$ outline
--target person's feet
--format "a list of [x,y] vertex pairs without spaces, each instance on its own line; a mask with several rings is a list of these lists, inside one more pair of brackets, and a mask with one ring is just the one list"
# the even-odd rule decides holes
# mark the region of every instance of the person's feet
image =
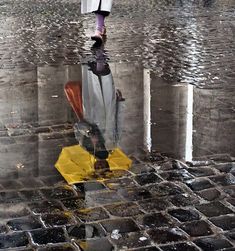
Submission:
[[102,33],[100,31],[96,30],[94,35],[92,36],[91,37],[92,40],[95,41],[96,46],[98,46],[102,45],[103,41]]
[[105,39],[106,35],[106,28],[107,27],[103,26],[102,31],[96,30],[94,35],[90,37],[92,38],[91,39],[95,41],[95,45],[98,46],[102,45]]
[[101,34],[103,35],[101,36],[106,36],[106,28],[107,27],[103,26]]

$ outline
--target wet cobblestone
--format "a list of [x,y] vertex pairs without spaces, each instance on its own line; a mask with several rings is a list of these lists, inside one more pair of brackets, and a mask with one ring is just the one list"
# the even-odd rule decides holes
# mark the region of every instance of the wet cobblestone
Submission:
[[111,215],[119,217],[124,217],[133,216],[141,214],[143,214],[143,212],[137,204],[131,202],[129,203],[123,203],[111,205],[105,206],[106,209]]
[[[64,98],[63,88],[71,71],[78,73],[78,63],[91,61],[96,58],[89,36],[94,24],[93,16],[80,16],[80,0],[9,0],[0,2],[1,31],[0,36],[0,108],[1,112],[0,135],[1,170],[0,175],[0,250],[13,251],[154,251],[211,251],[215,250],[234,251],[235,239],[235,159],[229,155],[235,152],[232,140],[234,135],[234,73],[234,16],[235,4],[233,0],[197,0],[179,1],[125,0],[115,1],[112,14],[107,21],[108,37],[103,53],[112,67],[116,87],[125,89],[126,111],[132,110],[123,117],[127,122],[123,144],[128,140],[134,145],[145,140],[144,134],[138,134],[140,126],[146,129],[140,122],[147,120],[141,117],[146,111],[136,109],[148,103],[142,92],[147,90],[146,85],[151,85],[150,96],[158,101],[151,103],[152,118],[148,122],[151,127],[151,134],[162,135],[162,127],[168,135],[167,139],[153,138],[151,147],[162,150],[162,146],[173,148],[181,160],[170,159],[171,152],[159,153],[153,150],[151,156],[140,157],[137,150],[130,151],[133,161],[132,167],[127,171],[120,170],[107,174],[105,181],[91,181],[69,186],[65,184],[63,177],[56,172],[53,166],[63,147],[76,144],[73,129],[74,118]],[[195,159],[185,163],[186,155],[180,156],[186,150],[180,141],[186,142],[184,125],[189,116],[189,100],[193,102],[193,150]],[[164,87],[154,88],[166,80],[168,89]],[[195,86],[192,101],[189,96],[191,86]],[[144,80],[144,85],[140,85],[139,80]],[[151,82],[155,77],[161,80]]]
[[101,250],[113,251],[114,249],[113,245],[111,244],[109,240],[105,238],[101,238],[101,239],[92,240],[82,241],[78,242],[78,244],[82,251],[94,251],[92,250],[103,251]]
[[104,230],[102,230],[101,226],[97,224],[80,224],[82,225],[68,226],[67,229],[68,235],[73,238],[80,240],[84,240],[88,238],[100,238],[105,236]]
[[175,242],[182,241],[186,240],[187,238],[185,233],[179,229],[175,228],[168,228],[166,229],[153,229],[146,232],[150,235],[150,236],[154,242],[155,242],[158,244],[163,244],[171,242]]
[[[8,202],[7,211],[4,203],[0,203],[3,213],[0,217],[6,222],[1,225],[0,239],[4,244],[0,249],[8,247],[18,250],[24,250],[31,245],[37,250],[88,250],[97,251],[102,247],[101,251],[116,250],[183,250],[195,251],[204,250],[219,250],[223,248],[233,248],[234,237],[233,233],[234,227],[234,214],[233,199],[227,191],[233,190],[233,185],[221,184],[224,180],[224,175],[211,175],[203,177],[220,177],[219,182],[212,181],[215,187],[196,191],[192,190],[186,185],[189,180],[178,180],[174,183],[166,181],[161,174],[162,170],[157,170],[155,174],[161,176],[163,180],[159,180],[153,184],[145,184],[146,190],[140,184],[136,183],[135,176],[107,180],[100,183],[95,183],[88,182],[87,189],[83,189],[85,183],[75,187],[69,187],[60,184],[50,188],[44,183],[43,187],[17,192],[11,189],[9,198],[15,199],[20,195],[23,201],[18,202],[18,208]],[[21,234],[22,242],[13,242],[17,236],[13,231]],[[121,184],[130,184],[134,181],[134,187],[124,188]],[[34,194],[38,197],[36,201],[31,200],[29,195]],[[107,186],[113,182],[119,185]],[[25,197],[23,192],[29,192]],[[198,180],[197,174],[194,179]]]
[[15,219],[8,221],[6,225],[8,226],[10,230],[17,231],[22,231],[36,229],[42,228],[42,224],[40,223],[39,219],[31,217],[26,217],[28,218],[23,218]]
[[210,202],[212,203],[203,204],[196,206],[197,209],[204,214],[209,217],[217,216],[222,215],[230,214],[234,212],[233,211],[224,205],[220,202]]
[[52,243],[61,243],[66,242],[66,239],[65,234],[62,228],[54,228],[50,229],[37,230],[30,232],[31,237],[32,236],[33,243],[40,245]]
[[210,237],[206,238],[202,238],[195,241],[195,242],[203,251],[216,250],[222,250],[226,248],[232,247],[232,244],[230,243],[225,239],[219,239],[215,237]]
[[207,222],[203,221],[192,221],[194,222],[186,223],[180,226],[181,228],[191,236],[193,237],[202,236],[207,236],[213,234],[213,232],[210,226]]
[[134,248],[143,247],[149,246],[151,242],[150,238],[144,234],[140,232],[137,232],[133,233],[128,233],[123,235],[117,240],[113,240],[118,249],[118,250]]
[[27,246],[29,243],[29,241],[26,234],[24,233],[12,233],[14,234],[0,235],[0,248],[2,249],[20,247]]
[[172,222],[165,216],[161,213],[156,213],[154,214],[149,214],[142,216],[138,217],[137,220],[138,224],[144,229],[153,228],[165,227],[169,226],[168,227],[172,225]]
[[199,249],[191,243],[181,243],[173,245],[160,246],[163,251],[172,251],[177,250],[192,251],[199,251]]
[[181,209],[171,209],[173,210],[169,210],[168,213],[173,216],[173,217],[178,219],[179,221],[183,222],[199,220],[200,218],[200,217],[199,213],[193,210]]

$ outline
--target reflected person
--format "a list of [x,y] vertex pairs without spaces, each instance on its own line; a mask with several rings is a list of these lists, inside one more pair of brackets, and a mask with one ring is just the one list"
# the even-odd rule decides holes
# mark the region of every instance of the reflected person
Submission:
[[87,151],[95,156],[96,160],[94,167],[98,171],[104,171],[109,170],[109,166],[106,160],[110,152],[117,146],[120,136],[121,110],[123,98],[121,92],[115,88],[111,71],[109,66],[104,57],[100,56],[103,51],[96,52],[98,56],[96,61],[81,65],[82,71],[82,83],[78,81],[71,81],[66,84],[65,88],[65,92],[70,103],[78,118],[78,122],[74,124],[75,135],[80,145],[87,150]]

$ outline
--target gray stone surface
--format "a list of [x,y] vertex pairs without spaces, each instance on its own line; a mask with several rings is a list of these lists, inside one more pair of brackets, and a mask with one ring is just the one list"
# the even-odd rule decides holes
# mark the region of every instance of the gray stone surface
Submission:
[[[108,37],[103,49],[91,49],[92,43],[89,38],[94,26],[94,15],[80,15],[80,1],[74,0],[8,0],[0,3],[0,207],[0,250],[15,251],[138,251],[193,251],[234,250],[235,177],[234,116],[234,60],[235,56],[234,29],[235,2],[231,0],[168,1],[136,0],[126,0],[114,1],[113,12],[107,20]],[[80,184],[68,186],[54,166],[63,148],[78,143],[74,136],[73,126],[78,120],[69,103],[64,92],[65,84],[69,81],[83,81],[81,64],[99,60],[99,52],[109,65],[115,88],[121,92],[124,100],[120,110],[120,122],[116,125],[121,131],[118,146],[134,161],[129,171],[117,171],[107,174],[100,180],[85,180]]]

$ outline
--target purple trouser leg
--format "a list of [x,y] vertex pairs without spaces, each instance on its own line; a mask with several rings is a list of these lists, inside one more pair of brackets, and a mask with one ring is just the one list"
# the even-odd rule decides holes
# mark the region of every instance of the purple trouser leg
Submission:
[[97,13],[96,16],[96,29],[101,32],[103,31],[104,24],[105,16],[102,15]]

